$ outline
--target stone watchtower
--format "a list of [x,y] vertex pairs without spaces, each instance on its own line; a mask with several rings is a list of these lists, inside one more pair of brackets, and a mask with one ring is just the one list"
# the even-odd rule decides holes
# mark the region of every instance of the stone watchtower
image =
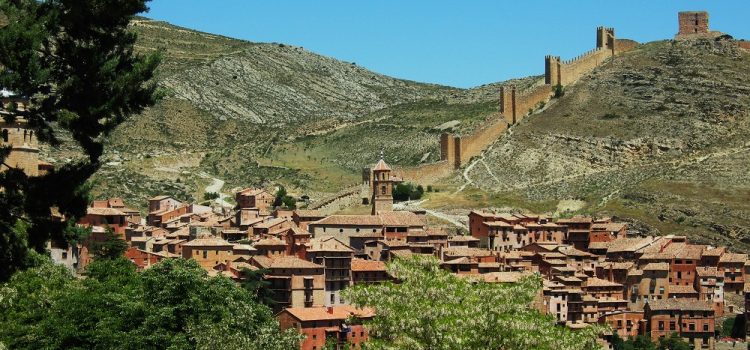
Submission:
[[611,51],[611,53],[614,57],[615,51],[615,35],[614,28],[608,27],[599,26],[597,29],[597,43],[596,48],[603,48]]
[[[39,152],[37,138],[33,130],[28,127],[28,122],[22,118],[17,117],[11,122],[6,122],[4,119],[0,119],[0,147],[11,147],[10,153],[3,163],[5,164],[0,164],[0,171],[5,171],[9,167],[20,168],[27,176],[35,176],[39,175]],[[21,110],[25,108],[24,103],[18,100],[4,96],[2,100],[2,108],[0,108],[0,116],[4,117],[15,114],[14,110]],[[13,108],[10,108],[10,104],[13,104]]]
[[679,30],[675,37],[677,39],[705,36],[709,34],[709,17],[707,11],[688,11],[684,12],[679,12],[678,14]]
[[381,212],[392,211],[393,201],[393,189],[395,181],[392,179],[391,174],[392,169],[385,162],[381,154],[381,158],[372,170],[372,199],[371,203],[372,209],[372,215],[376,215]]

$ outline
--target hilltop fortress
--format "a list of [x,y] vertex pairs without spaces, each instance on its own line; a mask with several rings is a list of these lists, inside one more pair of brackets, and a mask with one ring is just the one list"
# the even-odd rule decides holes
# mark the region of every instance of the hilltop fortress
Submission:
[[[551,98],[565,87],[574,83],[597,67],[606,63],[613,57],[634,49],[639,45],[636,41],[616,38],[614,28],[601,26],[596,29],[595,48],[569,60],[562,60],[560,56],[548,55],[544,57],[544,77],[522,90],[513,85],[503,85],[500,89],[499,112],[489,116],[481,127],[469,134],[458,135],[453,133],[443,133],[439,138],[441,160],[437,162],[398,170],[403,178],[418,180],[423,183],[428,183],[449,175],[453,170],[458,169],[467,164],[471,158],[477,156],[497,139],[512,125],[518,123],[531,114],[542,109]],[[679,28],[674,40],[716,39],[726,34],[710,30],[706,11],[688,11],[678,13]],[[750,50],[750,42],[743,40],[737,40],[737,44],[741,48]]]
[[616,39],[614,28],[604,27],[597,27],[596,32],[596,47],[570,60],[563,60],[558,56],[549,55],[545,56],[544,66],[545,76],[530,88],[520,91],[513,85],[500,87],[500,115],[492,118],[486,126],[469,135],[462,136],[445,133],[440,138],[441,159],[456,169],[465,164],[468,160],[477,155],[503,133],[509,126],[519,122],[526,116],[532,113],[539,108],[554,95],[555,90],[573,83],[610,58],[623,52],[631,50],[638,44],[634,41],[625,39]]

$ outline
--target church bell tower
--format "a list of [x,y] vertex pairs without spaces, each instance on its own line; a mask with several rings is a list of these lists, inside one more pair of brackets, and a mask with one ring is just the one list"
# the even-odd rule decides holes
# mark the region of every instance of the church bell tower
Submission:
[[392,211],[393,201],[393,190],[394,182],[391,176],[391,172],[392,170],[384,160],[383,152],[382,151],[380,159],[372,170],[372,198],[371,202],[372,208],[372,215],[376,215],[381,212]]

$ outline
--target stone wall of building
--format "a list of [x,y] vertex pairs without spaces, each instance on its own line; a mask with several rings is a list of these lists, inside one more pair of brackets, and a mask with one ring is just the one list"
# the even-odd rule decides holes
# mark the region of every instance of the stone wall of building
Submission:
[[[37,176],[39,173],[39,156],[38,141],[36,136],[33,131],[27,128],[26,121],[21,118],[12,123],[0,122],[0,147],[11,147],[11,151],[4,163],[11,167],[19,168],[25,172],[28,176]],[[6,165],[0,165],[0,171],[7,169]]]
[[686,11],[684,12],[679,12],[678,17],[679,29],[676,38],[687,38],[693,36],[699,36],[709,34],[709,17],[707,12],[703,11]]

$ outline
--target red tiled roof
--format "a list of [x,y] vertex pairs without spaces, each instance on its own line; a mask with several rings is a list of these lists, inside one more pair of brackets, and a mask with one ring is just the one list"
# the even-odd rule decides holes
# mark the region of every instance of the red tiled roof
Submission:
[[91,207],[87,208],[87,214],[90,215],[111,216],[123,216],[126,214],[124,213],[118,209],[112,208],[104,208],[98,207],[96,208]]
[[384,262],[380,261],[376,261],[354,258],[351,262],[351,268],[352,272],[358,272],[379,271],[387,271],[386,266]]
[[287,256],[271,258],[264,256],[255,256],[251,258],[261,267],[269,269],[298,268],[318,268],[322,269],[324,266],[315,263],[292,256]]
[[656,300],[649,301],[648,305],[651,310],[658,311],[680,310],[697,311],[713,311],[713,306],[708,302],[700,300],[687,300],[671,298]]
[[301,321],[320,321],[339,320],[343,321],[352,316],[360,318],[370,318],[374,316],[374,312],[371,308],[358,309],[350,305],[336,305],[338,306],[325,307],[287,308],[280,313],[288,313],[295,318]]
[[391,169],[389,165],[382,159],[380,159],[372,170],[375,171],[390,171]]

